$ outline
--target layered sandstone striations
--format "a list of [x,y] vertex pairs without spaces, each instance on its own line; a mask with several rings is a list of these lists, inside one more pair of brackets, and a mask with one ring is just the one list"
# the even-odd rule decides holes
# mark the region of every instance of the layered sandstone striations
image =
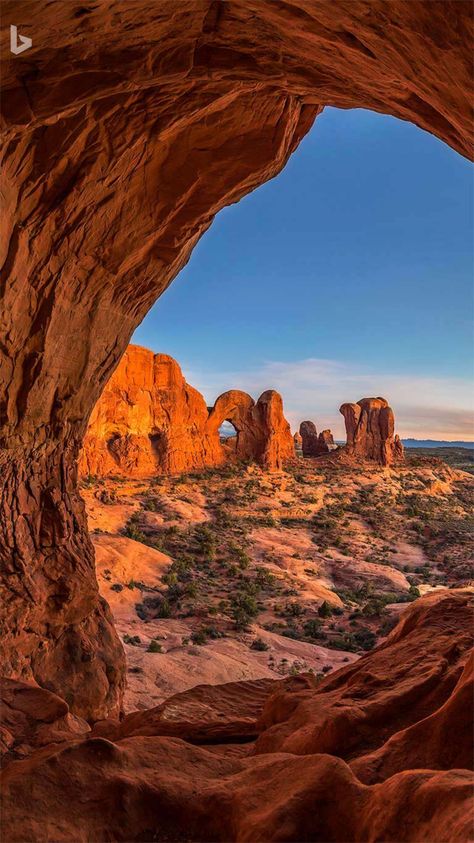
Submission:
[[167,355],[154,353],[142,347],[130,345],[93,411],[80,460],[80,473],[92,475],[123,474],[134,477],[179,473],[223,464],[230,456],[229,449],[220,443],[219,429],[224,421],[232,422],[237,434],[232,447],[232,458],[255,461],[269,470],[280,469],[285,461],[295,455],[289,425],[284,417],[282,399],[274,390],[265,391],[256,403],[247,393],[232,390],[221,395],[210,410],[201,394],[186,382],[177,362]]
[[9,674],[35,679],[71,695],[73,707],[82,689],[94,689],[94,712],[116,706],[123,677],[119,646],[105,605],[99,598],[83,507],[77,491],[76,461],[92,409],[143,316],[186,263],[194,247],[219,210],[279,173],[324,106],[368,108],[414,122],[469,157],[472,149],[471,93],[472,11],[470,2],[443,3],[390,1],[313,3],[301,0],[277,3],[266,0],[183,0],[178,4],[141,0],[129,4],[77,2],[59,3],[5,1],[2,5],[2,26],[18,25],[33,36],[33,47],[20,58],[4,50],[2,65],[2,178],[3,200],[1,255],[3,289],[0,418],[0,553],[6,597],[2,606],[1,656]]
[[264,680],[198,688],[175,695],[157,708],[96,724],[92,731],[78,720],[67,723],[67,706],[45,690],[7,685],[8,743],[2,782],[3,832],[9,843],[26,841],[153,840],[278,841],[373,841],[430,843],[434,840],[467,843],[472,832],[472,686],[470,682],[469,649],[472,644],[472,591],[445,591],[426,596],[405,610],[397,627],[376,650],[318,683],[310,674],[277,682]]
[[382,465],[390,465],[403,459],[404,453],[403,446],[398,436],[394,434],[394,414],[392,409],[384,398],[365,398],[355,403],[345,403],[340,407],[340,411],[344,418],[346,430],[346,452],[360,459],[365,459],[376,462]]

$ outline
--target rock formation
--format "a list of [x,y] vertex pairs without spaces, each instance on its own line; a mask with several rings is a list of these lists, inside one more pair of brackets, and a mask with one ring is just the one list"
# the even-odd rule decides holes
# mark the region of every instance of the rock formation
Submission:
[[176,361],[167,355],[157,354],[138,346],[130,345],[93,411],[80,460],[81,474],[102,475],[118,473],[136,477],[178,473],[223,464],[229,456],[229,448],[223,447],[219,437],[219,428],[225,420],[231,422],[237,431],[231,454],[237,459],[256,461],[269,470],[280,469],[285,461],[294,455],[289,425],[284,417],[282,399],[276,391],[266,391],[256,402],[246,393],[234,390],[225,393],[218,398],[213,408],[209,409],[202,395],[186,382]]
[[207,427],[209,412],[203,396],[185,381],[179,366],[171,357],[131,344],[93,410],[80,461],[81,474],[103,475],[119,473],[139,477],[161,474],[172,474],[221,464],[225,459],[217,436],[208,434]]
[[472,644],[472,590],[444,590],[420,599],[406,609],[385,642],[375,650],[318,683],[310,674],[275,682],[265,680],[197,687],[176,695],[156,708],[97,723],[94,727],[70,715],[67,705],[52,693],[13,682],[2,683],[4,724],[3,732],[2,831],[8,843],[28,841],[150,840],[279,841],[401,841],[467,843],[472,832],[472,662],[469,649]]
[[302,442],[302,449],[304,458],[305,457],[317,456],[318,436],[316,426],[312,421],[306,421],[301,422],[299,431]]
[[[121,652],[106,605],[99,597],[83,505],[77,490],[77,460],[90,413],[141,319],[188,260],[193,248],[218,211],[279,173],[324,106],[368,108],[414,122],[467,156],[471,156],[471,4],[366,0],[308,3],[303,0],[275,3],[268,0],[183,0],[179,4],[140,0],[130,4],[75,2],[59,4],[44,0],[22,5],[20,22],[16,0],[2,3],[2,26],[19,25],[33,36],[33,48],[19,58],[4,50],[1,68],[2,86],[2,318],[0,421],[0,557],[5,598],[2,602],[0,656],[9,675],[37,681],[67,696],[74,710],[101,713],[118,705],[123,675]],[[116,749],[106,748],[113,766]],[[104,750],[92,744],[84,753]]]
[[210,435],[218,436],[218,430],[224,421],[230,421],[236,430],[236,439],[234,447],[235,456],[242,460],[255,460],[268,469],[280,469],[285,461],[294,457],[294,447],[290,427],[283,414],[283,403],[280,395],[272,390],[265,391],[256,402],[246,393],[235,390],[231,390],[219,396],[210,412],[207,427]]
[[333,450],[336,447],[334,441],[332,433],[330,429],[325,429],[319,433],[317,446],[318,454],[321,455],[326,454]]
[[299,432],[295,432],[293,436],[295,451],[302,450],[302,437],[300,433]]
[[311,457],[320,456],[329,453],[335,446],[333,437],[331,431],[327,429],[317,434],[317,430],[315,424],[311,421],[303,421],[300,426],[300,434],[302,442],[303,457]]
[[384,398],[363,398],[355,404],[351,403],[344,403],[340,408],[340,412],[344,416],[346,431],[346,452],[360,459],[373,461],[383,465],[390,465],[395,462],[403,460],[403,446],[398,436],[394,436],[394,415],[392,409]]

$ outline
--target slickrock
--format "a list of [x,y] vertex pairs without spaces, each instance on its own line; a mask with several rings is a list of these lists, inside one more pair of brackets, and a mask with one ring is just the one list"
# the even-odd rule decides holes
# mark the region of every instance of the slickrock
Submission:
[[[322,681],[316,694],[305,691],[294,693],[278,692],[267,701],[260,725],[261,734],[256,744],[256,752],[289,752],[297,754],[326,753],[335,754],[356,765],[360,775],[373,777],[375,767],[371,753],[383,747],[383,763],[389,769],[391,753],[397,751],[397,739],[391,746],[387,742],[391,736],[409,729],[429,717],[434,717],[434,723],[442,721],[447,715],[440,714],[451,699],[448,711],[457,712],[456,696],[463,692],[460,680],[473,644],[473,619],[474,597],[473,589],[436,591],[414,602],[402,614],[399,622],[382,644],[370,653]],[[444,758],[457,758],[455,766],[462,766],[468,757],[473,759],[472,744],[465,746],[466,730],[453,722],[451,739],[454,745],[440,755],[440,736],[435,728],[430,734],[431,750],[427,744],[420,752],[429,761],[428,768],[444,769]],[[399,754],[398,762],[404,764],[404,757]]]
[[175,696],[158,708],[129,715],[122,721],[100,722],[88,736],[79,735],[35,749],[22,760],[9,760],[2,775],[2,830],[9,843],[59,841],[79,843],[96,840],[276,841],[399,841],[467,843],[471,836],[473,775],[470,770],[472,730],[464,722],[472,717],[472,689],[465,666],[472,637],[472,590],[436,592],[407,607],[395,629],[378,649],[319,683],[310,676],[278,682],[246,682],[208,688],[202,686]]
[[363,398],[355,404],[351,403],[345,403],[340,407],[340,411],[344,418],[346,430],[346,452],[360,459],[373,461],[383,465],[390,465],[397,461],[402,461],[404,457],[403,446],[398,436],[394,437],[394,414],[392,409],[384,398]]
[[86,721],[70,713],[66,702],[54,694],[42,688],[3,678],[0,683],[0,753],[2,757],[2,764],[26,756],[38,748],[74,739],[91,731]]

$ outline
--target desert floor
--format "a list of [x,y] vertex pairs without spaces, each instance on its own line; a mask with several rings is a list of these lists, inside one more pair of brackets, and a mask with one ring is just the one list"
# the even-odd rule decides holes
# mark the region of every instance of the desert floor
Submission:
[[126,652],[128,669],[125,711],[155,706],[171,695],[201,683],[212,684],[254,678],[276,678],[310,671],[321,677],[371,649],[391,630],[403,605],[430,590],[472,583],[472,562],[468,561],[472,521],[473,480],[469,474],[451,468],[436,458],[409,457],[403,467],[387,468],[347,465],[331,458],[295,459],[284,472],[267,474],[254,465],[234,466],[192,474],[138,481],[117,477],[105,479],[88,478],[81,483],[95,548],[99,589],[110,605]]

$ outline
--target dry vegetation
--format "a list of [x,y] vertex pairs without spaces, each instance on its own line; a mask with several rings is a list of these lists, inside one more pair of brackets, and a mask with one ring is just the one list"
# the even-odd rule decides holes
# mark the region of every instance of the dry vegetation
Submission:
[[[329,459],[295,460],[284,473],[268,474],[251,464],[174,477],[160,477],[148,483],[126,480],[88,478],[83,484],[97,549],[100,588],[110,602],[125,644],[131,670],[145,686],[145,674],[153,669],[153,687],[179,689],[200,682],[310,671],[320,675],[370,649],[391,630],[403,605],[434,588],[466,585],[472,582],[472,479],[464,472],[454,471],[438,459],[409,457],[404,468],[383,469],[367,466],[350,466]],[[166,684],[159,674],[170,673],[170,664],[179,673]],[[221,671],[215,679],[209,663],[216,659]],[[168,655],[161,672],[157,662]]]

